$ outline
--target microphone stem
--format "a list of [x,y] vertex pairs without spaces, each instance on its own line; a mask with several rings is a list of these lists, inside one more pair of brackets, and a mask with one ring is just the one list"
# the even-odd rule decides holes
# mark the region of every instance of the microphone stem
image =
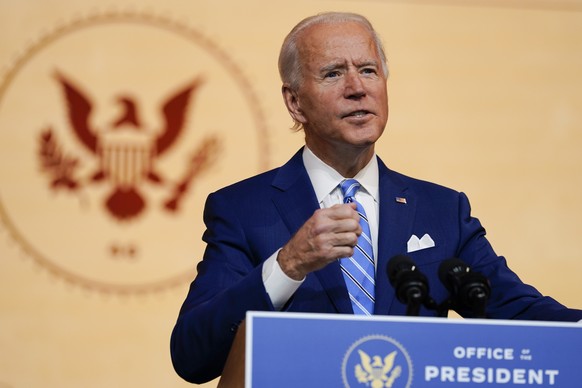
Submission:
[[406,315],[409,316],[419,316],[421,303],[423,298],[421,291],[415,288],[410,288],[407,293],[408,299]]

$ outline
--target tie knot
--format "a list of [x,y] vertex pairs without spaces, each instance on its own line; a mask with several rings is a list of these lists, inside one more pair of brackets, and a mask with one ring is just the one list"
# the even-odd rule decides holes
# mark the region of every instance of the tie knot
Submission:
[[344,202],[346,203],[351,202],[354,200],[355,194],[361,186],[361,185],[357,180],[353,179],[346,179],[340,183],[340,187],[344,196]]

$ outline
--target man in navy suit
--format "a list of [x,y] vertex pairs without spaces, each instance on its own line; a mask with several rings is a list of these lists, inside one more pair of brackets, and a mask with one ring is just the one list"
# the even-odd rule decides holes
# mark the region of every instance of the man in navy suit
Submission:
[[[344,203],[339,184],[347,178],[355,178],[361,185],[354,198],[363,206],[369,222],[375,269],[374,315],[404,315],[407,307],[398,300],[386,274],[388,259],[400,254],[409,255],[428,279],[431,295],[438,303],[445,300],[449,293],[439,280],[438,269],[443,260],[456,256],[490,280],[491,292],[485,311],[488,318],[577,321],[582,319],[582,311],[567,308],[522,282],[507,266],[505,259],[494,252],[479,221],[471,216],[469,202],[464,194],[435,184],[414,179],[390,170],[375,154],[374,145],[383,133],[388,118],[387,75],[386,58],[380,41],[370,23],[358,14],[326,13],[305,19],[292,30],[283,43],[279,59],[283,98],[297,129],[303,128],[306,144],[283,166],[227,187],[209,195],[204,212],[206,250],[172,333],[171,352],[175,370],[187,381],[202,383],[220,375],[239,324],[250,310],[354,314],[339,260],[351,256],[362,232],[355,203]],[[436,315],[435,311],[422,307],[420,315]],[[471,316],[471,311],[458,311],[464,316]]]

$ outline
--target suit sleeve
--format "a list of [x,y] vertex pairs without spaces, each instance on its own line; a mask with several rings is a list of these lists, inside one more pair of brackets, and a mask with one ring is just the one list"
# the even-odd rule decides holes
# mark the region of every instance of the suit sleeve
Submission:
[[210,195],[205,205],[204,220],[206,227],[203,239],[207,244],[203,259],[197,267],[198,273],[183,304],[171,336],[171,357],[176,372],[185,380],[195,383],[202,383],[218,377],[221,373],[238,327],[248,310],[270,311],[274,309],[262,282],[262,259],[254,257],[243,230],[240,217],[232,203],[219,192]]
[[[489,318],[508,319],[567,321],[578,321],[582,319],[582,310],[569,309],[550,297],[544,296],[532,286],[524,283],[509,267],[505,258],[496,254],[486,238],[484,229],[478,219],[472,217],[469,202],[465,194],[459,193],[459,212],[460,236],[459,257],[463,260],[475,271],[480,272],[491,281],[491,292],[486,313]],[[467,316],[468,312],[459,312],[462,316]]]

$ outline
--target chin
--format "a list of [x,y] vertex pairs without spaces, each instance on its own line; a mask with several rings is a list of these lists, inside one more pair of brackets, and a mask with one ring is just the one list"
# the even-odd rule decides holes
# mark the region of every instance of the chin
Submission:
[[353,139],[352,144],[357,145],[364,146],[368,146],[373,144],[382,136],[383,130],[373,129],[366,129],[358,130],[356,134]]

